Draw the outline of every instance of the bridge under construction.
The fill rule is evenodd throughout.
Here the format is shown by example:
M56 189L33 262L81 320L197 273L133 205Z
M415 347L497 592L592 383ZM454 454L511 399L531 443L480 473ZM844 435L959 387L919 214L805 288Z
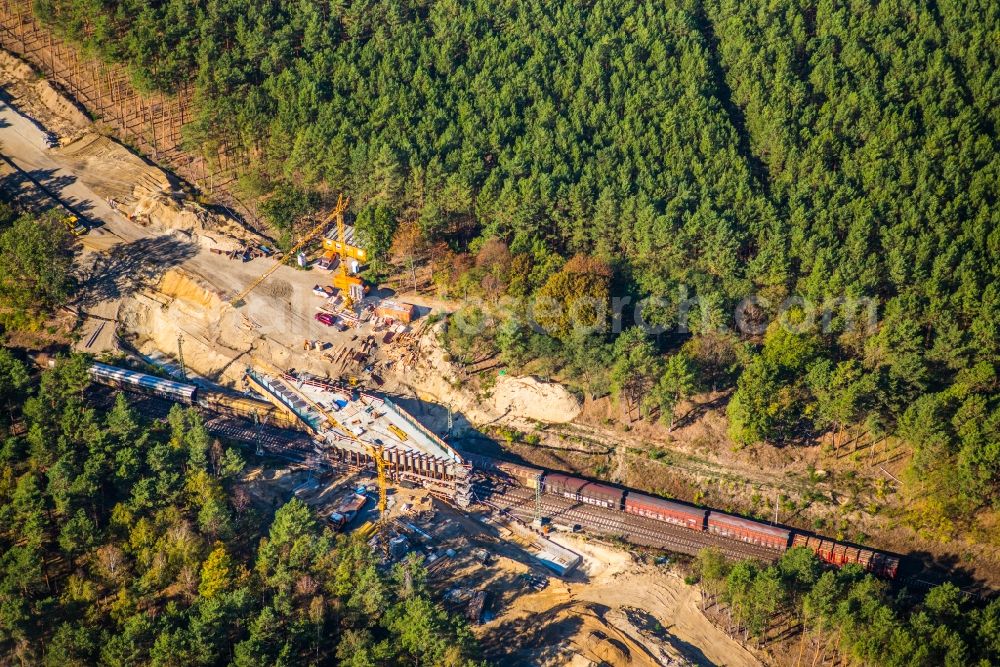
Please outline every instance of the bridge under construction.
M457 451L427 429L389 398L338 385L313 375L285 373L270 375L248 368L243 376L247 393L238 393L187 382L181 382L95 362L90 369L91 377L99 383L200 408L214 415L237 417L248 422L239 439L255 441L270 451L269 443L256 436L252 422L260 425L299 430L306 433L312 450L289 451L279 443L277 454L290 455L335 467L377 468L393 481L410 481L451 499L461 507L471 503L470 482L472 467ZM224 435L232 435L233 425L222 421Z

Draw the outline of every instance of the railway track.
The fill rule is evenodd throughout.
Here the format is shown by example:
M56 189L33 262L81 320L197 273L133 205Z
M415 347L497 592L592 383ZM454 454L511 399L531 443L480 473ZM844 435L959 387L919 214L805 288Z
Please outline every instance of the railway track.
M257 426L240 419L223 415L213 415L209 412L206 416L205 426L213 434L249 444L259 445L272 454L296 460L303 460L315 454L311 440L304 433L263 425Z
M296 461L304 461L314 455L313 445L310 438L302 432L264 424L258 426L244 418L218 413L202 406L196 406L204 417L206 429L213 435L253 445L259 444L269 453ZM144 417L150 419L165 419L176 401L143 393L125 390L130 403ZM94 385L88 391L88 396L94 405L109 409L114 403L115 391L107 387Z
M646 518L627 514L619 510L611 510L544 493L541 499L542 515L552 521L563 524L577 525L601 535L619 537L633 544L658 548L693 555L708 547L716 548L729 558L753 558L768 562L776 561L782 555L778 551L725 538L705 532L699 532ZM523 520L530 521L534 518L535 506L535 496L533 490L514 487L485 487L480 485L475 488L477 495L486 502Z

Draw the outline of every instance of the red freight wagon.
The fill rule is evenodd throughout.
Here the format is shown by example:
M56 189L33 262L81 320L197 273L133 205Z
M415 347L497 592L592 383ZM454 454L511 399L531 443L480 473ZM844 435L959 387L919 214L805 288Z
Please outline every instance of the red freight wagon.
M872 566L870 571L875 574L886 578L893 579L897 576L900 563L900 559L898 557L878 552L873 552Z
M625 512L679 525L695 530L704 530L705 518L708 510L694 508L664 499L636 493L630 491L625 497Z
M790 536L790 531L780 528L714 511L708 513L708 528L709 532L730 538L775 549L783 550L787 548Z
M503 461L497 461L496 467L497 471L507 475L515 479L522 485L532 489L536 489L543 472L542 470Z
M624 492L615 488L558 473L548 473L543 479L543 491L559 495L590 504L608 508L620 509Z
M513 479L518 483L531 489L535 489L543 472L542 470L481 455L462 452L462 457L479 469L500 474Z
M801 534L795 534L792 547L805 547L814 552L821 560L839 567L849 563L855 563L861 566L864 570L886 578L895 578L898 572L900 558L872 550L843 544L816 536L808 536Z

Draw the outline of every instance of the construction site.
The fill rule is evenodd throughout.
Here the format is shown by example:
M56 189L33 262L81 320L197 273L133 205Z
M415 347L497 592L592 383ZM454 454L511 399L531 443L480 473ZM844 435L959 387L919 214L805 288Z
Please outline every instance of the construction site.
M240 482L253 503L267 510L298 497L333 531L361 534L388 566L416 553L427 566L431 586L444 606L465 616L482 642L487 658L501 664L564 665L759 665L768 653L749 650L704 610L700 592L684 581L684 562L710 546L730 558L774 562L791 546L806 546L831 565L854 563L888 580L898 576L904 564L894 555L755 520L565 474L465 448L488 424L537 429L539 424L570 427L586 406L563 386L530 377L498 376L488 394L462 389L465 377L439 343L441 305L366 283L362 276L368 257L348 216L349 198L344 194L284 251L236 217L198 202L173 174L138 156L97 127L62 90L40 80L26 63L0 50L0 74L6 82L0 105L0 141L5 149L0 175L9 196L40 208L56 208L71 222L81 250L76 268L83 295L68 314L79 334L74 347L99 359L90 370L95 383L127 392L149 414L162 416L173 402L199 409L215 436L241 443L257 457ZM188 111L186 97L149 103L125 91L100 114L118 117L138 145L188 179L222 192L221 200L231 204L225 160L214 175L205 161L184 161L178 137ZM18 3L5 3L4 42L33 62L41 57L40 40ZM91 82L95 101L104 78L90 75L74 50L53 46L53 56L73 61L65 89ZM102 70L113 87L123 73Z
M49 107L28 83L32 76L12 59L2 63L22 104L40 117L28 122L15 106L4 106L4 185L18 198L61 209L81 222L79 274L86 293L71 316L79 321L77 349L115 361L91 369L96 382L127 391L147 415L165 415L171 402L197 407L216 436L241 443L261 457L242 482L252 502L267 510L297 497L314 509L331 530L362 534L389 564L414 553L423 555L434 589L445 606L469 619L493 660L510 664L691 664L687 646L703 643L713 661L729 664L757 664L747 651L698 613L694 593L673 570L652 564L652 559L585 541L577 526L548 522L532 530L532 519L483 502L491 479L447 438L506 412L568 420L580 411L577 401L558 386L512 377L500 384L491 405L450 391L459 376L437 344L432 309L365 285L358 275L366 259L344 217L346 197L284 253L277 252L267 240L193 201L164 173L91 128L86 118L64 111L73 105ZM607 605L625 576L660 582L647 604ZM60 146L44 149L44 132L59 127ZM528 621L539 636L513 645L508 638L525 634ZM690 616L693 626L653 632Z
M87 120L46 104L26 83L31 77L14 60L5 60L5 72L24 87L11 86L41 119L30 123L12 106L4 107L5 184L18 197L61 208L81 221L79 269L86 294L73 314L79 323L78 350L129 363L95 364L92 374L97 382L128 391L148 414L164 414L173 401L203 410L210 431L261 454L261 464L247 472L243 484L253 502L270 509L294 496L304 501L335 531L360 532L389 564L414 553L422 555L442 604L471 620L493 660L537 664L693 664L701 651L724 664L757 664L753 656L697 612L695 594L672 569L653 564L653 558L623 551L585 539L579 525L556 522L540 502L517 512L490 502L491 474L475 467L447 438L507 412L567 421L580 411L578 402L561 388L525 378L506 378L488 403L450 391L459 376L437 344L432 309L365 285L358 275L366 259L345 219L346 197L284 253L277 252L267 240L187 198L169 176L90 128ZM659 582L647 604L626 603L617 584L625 577ZM60 146L44 149L44 130L60 127ZM528 621L538 636L514 646L508 638L525 633ZM687 618L673 633L651 629L668 627ZM693 657L685 647L706 643Z

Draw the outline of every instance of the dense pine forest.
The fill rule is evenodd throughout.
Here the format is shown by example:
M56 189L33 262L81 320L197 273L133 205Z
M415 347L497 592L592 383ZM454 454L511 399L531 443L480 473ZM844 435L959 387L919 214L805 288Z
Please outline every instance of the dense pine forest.
M165 420L147 421L119 395L109 409L97 409L85 398L90 360L81 356L64 359L38 377L6 348L0 348L0 646L6 663L58 665L257 665L338 664L359 667L378 664L471 665L471 635L428 598L421 563L408 559L386 574L364 540L333 536L306 505L294 499L273 511L258 509L236 483L246 463L240 453L210 438L198 414L175 407Z
M719 600L727 603L730 628L743 631L745 637L764 638L790 616L802 624L803 634L797 642L795 664L822 664L830 653L853 664L888 666L963 666L988 667L1000 659L1000 599L986 605L975 605L951 583L932 588L923 597L904 590L893 596L886 585L853 565L837 570L823 570L814 554L800 547L786 551L778 562L765 568L753 560L730 564L718 553L708 549L700 553L692 569L702 588L703 609Z
M343 190L352 196L360 236L375 256L369 275L377 280L399 266L427 265L443 293L492 305L508 299L596 300L660 298L635 314L631 305L614 325L582 331L563 315L548 313L534 329L515 318L490 321L482 333L448 329L456 355L498 350L506 365L557 376L594 393L608 391L648 416L670 422L678 400L700 389L732 389L728 410L733 441L786 443L851 424L903 436L913 449L910 490L942 534L1000 501L1000 413L996 377L1000 336L1000 152L1000 6L986 0L859 2L780 0L763 5L732 0L442 1L35 0L37 15L100 58L126 64L140 89L172 92L185 81L196 81L197 117L185 130L189 149L212 154L222 147L248 156L240 186L280 234L294 233L296 221ZM741 311L752 326L738 330L733 310L753 298ZM639 320L658 328L656 337L631 328ZM482 305L466 314L465 321L485 318ZM784 302L786 322L770 322Z

